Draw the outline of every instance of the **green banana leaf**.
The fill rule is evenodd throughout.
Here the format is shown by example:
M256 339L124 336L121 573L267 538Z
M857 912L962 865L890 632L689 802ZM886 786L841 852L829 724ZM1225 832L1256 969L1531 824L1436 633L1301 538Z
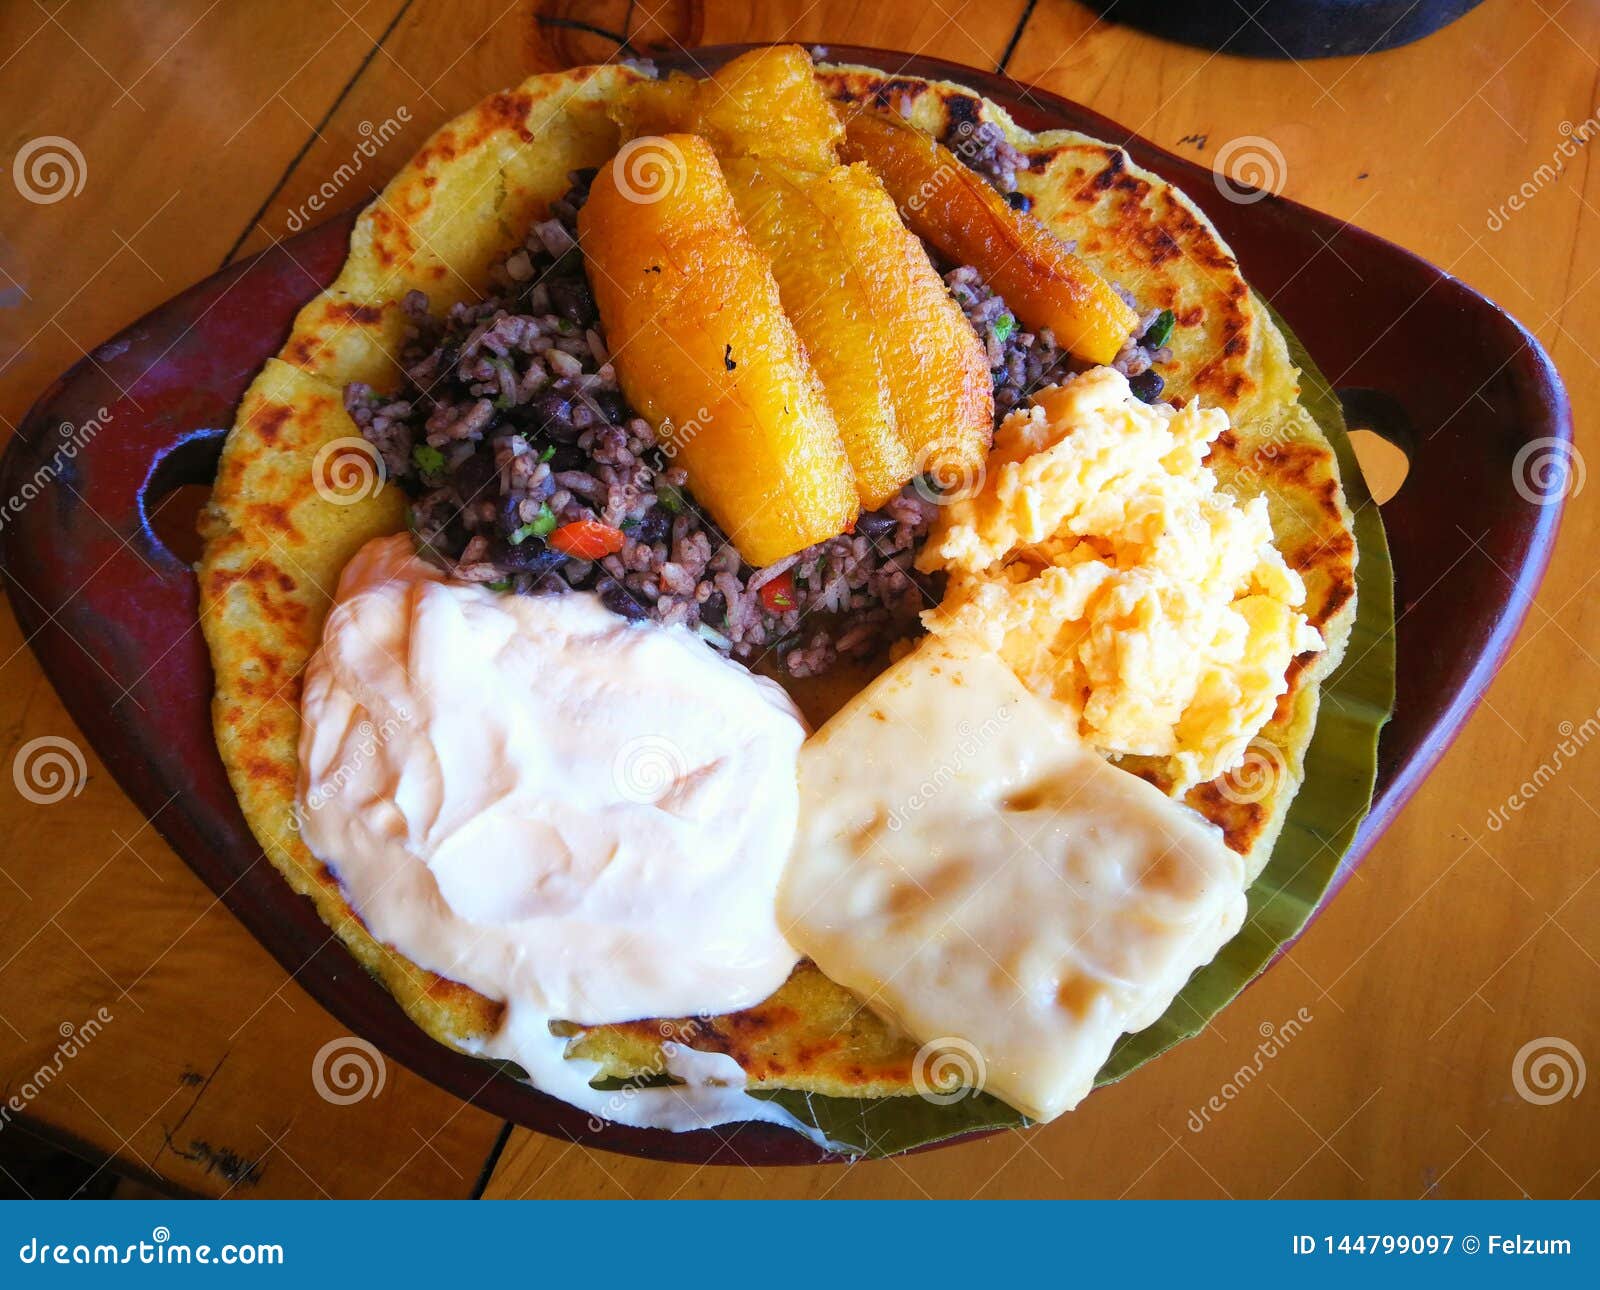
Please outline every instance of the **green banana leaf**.
M1382 521L1361 477L1336 395L1289 328L1274 314L1301 375L1301 400L1335 448L1356 530L1358 614L1343 662L1323 684L1318 722L1305 756L1305 778L1269 860L1248 893L1247 923L1210 964L1197 971L1157 1023L1136 1034L1124 1035L1097 1076L1097 1085L1115 1082L1205 1027L1301 931L1326 893L1370 806L1376 773L1378 736L1393 707L1395 678L1393 572ZM878 1158L983 1129L1025 1126L1031 1122L995 1097L977 1091L950 1103L936 1103L914 1096L854 1100L783 1091L760 1093L821 1132L842 1152Z

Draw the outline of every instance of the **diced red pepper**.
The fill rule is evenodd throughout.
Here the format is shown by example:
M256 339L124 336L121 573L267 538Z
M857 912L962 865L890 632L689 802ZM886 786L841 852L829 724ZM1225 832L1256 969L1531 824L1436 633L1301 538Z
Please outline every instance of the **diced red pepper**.
M769 612L781 613L795 608L797 604L792 573L787 571L763 584L758 591L763 604Z
M625 534L620 530L595 520L586 519L569 523L554 530L547 540L550 548L578 559L595 560L620 551L625 543Z

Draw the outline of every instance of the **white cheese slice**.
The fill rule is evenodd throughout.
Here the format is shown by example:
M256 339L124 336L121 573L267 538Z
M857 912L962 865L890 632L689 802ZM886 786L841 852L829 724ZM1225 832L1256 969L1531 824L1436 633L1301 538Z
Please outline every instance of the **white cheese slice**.
M963 640L928 639L839 711L802 749L800 830L778 901L783 934L829 975L932 1051L962 1050L988 1090L1036 1120L1051 1120L1083 1099L1119 1035L1153 1024L1190 976L1239 930L1246 909L1244 865L1212 825L1143 781L1109 764L1081 741L1064 709L1027 691L997 655Z

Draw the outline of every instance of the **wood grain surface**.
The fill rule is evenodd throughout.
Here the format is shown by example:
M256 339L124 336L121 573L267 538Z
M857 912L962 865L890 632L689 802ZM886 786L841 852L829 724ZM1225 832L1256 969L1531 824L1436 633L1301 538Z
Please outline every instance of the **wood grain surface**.
M63 368L187 284L371 194L436 124L533 70L699 44L769 39L882 45L995 69L1083 102L1162 145L1227 169L1264 157L1270 185L1426 256L1514 311L1553 355L1572 395L1579 440L1557 554L1529 623L1468 729L1335 904L1296 948L1204 1034L1049 1127L901 1160L802 1170L698 1169L637 1161L513 1130L354 1046L177 860L110 781L62 710L9 614L0 615L0 828L0 1171L10 1135L45 1138L164 1191L212 1195L468 1195L513 1196L1600 1196L1600 1096L1539 1084L1552 1053L1574 1074L1600 1059L1600 883L1595 883L1600 792L1600 486L1579 489L1600 406L1600 157L1600 6L1575 0L1492 0L1427 42L1384 54L1309 63L1244 61L1156 41L1067 0L732 4L681 0L389 0L231 4L40 0L0 8L0 425L3 434ZM53 793L21 772L64 740L84 754L86 774ZM52 149L67 159L66 188L19 163ZM1439 539L1470 549L1473 517ZM1369 319L1373 344L1383 344L1397 318ZM371 159L359 147L372 134L392 139ZM1419 451L1451 452L1447 429Z

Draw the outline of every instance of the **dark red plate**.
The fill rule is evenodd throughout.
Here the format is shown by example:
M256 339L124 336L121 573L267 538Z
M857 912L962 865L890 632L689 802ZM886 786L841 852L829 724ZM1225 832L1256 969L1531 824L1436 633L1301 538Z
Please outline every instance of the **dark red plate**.
M0 527L0 552L13 609L42 666L104 762L169 843L311 994L345 1024L427 1078L494 1113L539 1130L638 1155L687 1162L811 1163L826 1158L800 1136L761 1124L678 1135L610 1126L596 1134L584 1114L429 1040L329 934L309 903L293 893L261 854L236 803L214 745L209 713L213 677L198 623L195 577L151 529L147 514L176 487L211 482L224 428L255 371L279 348L298 308L335 276L345 256L353 210L195 286L99 348L44 392L7 448L0 471L2 495L29 501ZM1513 483L1517 468L1529 479L1527 444L1558 452L1571 438L1569 405L1552 364L1534 338L1496 305L1440 270L1378 237L1272 195L1245 205L1222 197L1209 171L1164 151L1083 107L999 76L931 58L834 45L831 58L965 83L1003 105L1028 129L1071 127L1125 145L1135 161L1185 189L1237 251L1247 277L1284 316L1362 423L1397 441L1410 457L1410 477L1383 510L1397 578L1398 700L1394 719L1382 734L1376 798L1346 864L1357 861L1433 766L1476 704L1526 613L1554 541L1560 507ZM696 63L716 65L745 46L695 50Z

